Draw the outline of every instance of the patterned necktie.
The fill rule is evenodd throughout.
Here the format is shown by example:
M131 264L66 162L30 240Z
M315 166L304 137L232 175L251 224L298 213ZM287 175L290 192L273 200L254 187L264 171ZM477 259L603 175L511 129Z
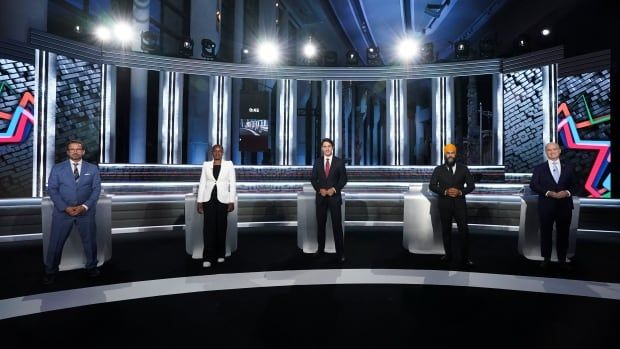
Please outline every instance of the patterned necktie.
M560 172L557 165L557 162L552 162L552 174L554 179L557 185L558 181L559 183Z
M329 175L330 169L330 163L329 159L326 159L325 169L325 173L326 177Z
M73 173L75 181L77 181L79 178L80 177L78 169L78 163L74 163L74 168Z

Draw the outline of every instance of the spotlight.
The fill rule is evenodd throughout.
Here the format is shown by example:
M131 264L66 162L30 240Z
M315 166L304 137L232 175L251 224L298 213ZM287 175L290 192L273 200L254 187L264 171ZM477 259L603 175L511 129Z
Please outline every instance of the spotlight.
M306 58L311 59L315 57L317 55L318 51L318 50L315 44L310 40L304 45L303 49L303 53Z
M179 55L182 57L188 58L192 56L193 55L194 43L193 39L187 37L180 43L179 50Z
M551 30L548 28L543 28L541 31L541 35L544 36L549 36L551 34Z
M380 51L379 47L373 46L369 47L368 47L366 52L367 64L370 66L379 66L382 64L380 56Z
M128 42L132 40L134 35L132 27L128 24L124 22L118 22L114 27L114 35L119 42L123 45Z
M517 54L528 53L531 49L531 45L529 37L525 34L521 34L515 39L514 44L514 49Z
M399 58L404 62L408 62L412 60L415 56L419 54L419 43L415 40L410 38L406 38L401 41L398 46L397 51Z
M95 36L102 42L107 42L111 39L112 35L111 31L107 27L103 26L100 26L95 29Z
M245 47L241 49L241 63L249 63L250 61L250 55L251 51L249 48Z
M455 59L464 59L469 58L470 50L470 46L468 41L466 40L460 40L454 43L454 51Z
M201 40L202 51L201 56L207 60L207 61L211 61L215 60L216 56L215 51L216 44L211 40L207 38Z
M158 51L159 47L158 38L157 34L151 31L143 31L140 36L141 36L141 50L146 53L152 53Z
M303 51L304 63L307 65L315 65L318 63L317 60L318 50L317 46L313 43L311 38L309 38L305 45L304 44Z
M360 57L358 52L354 50L348 50L346 54L346 65L349 66L355 66L359 65Z
M484 39L479 42L479 54L480 58L491 58L495 56L495 44L493 40L491 39Z
M278 46L276 43L267 41L260 44L258 46L256 54L257 54L257 58L260 63L269 65L277 63L280 57L280 51Z
M74 34L76 34L76 36L81 36L82 34L82 27L79 25L75 25L74 28Z
M434 60L434 48L433 43L426 43L420 47L420 61L423 63L432 63Z

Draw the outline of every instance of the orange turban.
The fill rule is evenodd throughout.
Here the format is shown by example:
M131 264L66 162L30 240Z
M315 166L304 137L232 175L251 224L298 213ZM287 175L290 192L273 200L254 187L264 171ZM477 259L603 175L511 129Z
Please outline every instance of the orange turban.
M449 152L456 152L457 149L455 145L450 143L444 146L444 153Z

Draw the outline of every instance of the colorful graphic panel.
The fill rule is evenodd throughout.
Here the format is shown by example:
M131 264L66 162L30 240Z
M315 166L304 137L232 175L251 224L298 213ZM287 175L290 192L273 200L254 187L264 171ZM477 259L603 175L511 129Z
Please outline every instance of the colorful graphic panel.
M33 143L32 129L36 121L34 115L34 98L33 93L35 82L34 66L24 63L0 58L0 198L30 197L32 193Z
M558 90L559 101L558 112L558 126L559 140L563 150L563 159L575 165L582 190L581 196L596 198L611 198L611 152L610 148L611 130L610 97L610 74L608 70L598 72L582 74L559 79Z

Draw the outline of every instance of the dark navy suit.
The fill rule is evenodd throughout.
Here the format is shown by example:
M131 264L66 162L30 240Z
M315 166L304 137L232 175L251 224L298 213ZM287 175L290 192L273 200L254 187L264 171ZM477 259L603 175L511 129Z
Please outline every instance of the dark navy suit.
M530 184L530 188L539 195L538 202L538 209L540 222L541 242L541 254L543 258L550 259L552 248L552 236L553 226L555 222L557 232L556 243L557 256L559 261L565 261L568 247L568 239L570 224L572 217L573 201L572 197L568 197L561 199L557 199L545 196L548 191L558 192L567 190L573 195L575 195L576 183L573 166L563 163L559 164L561 169L558 183L556 183L552 175L548 162L546 161L534 168Z
M46 273L51 274L57 272L62 254L63 247L72 229L73 225L77 225L82 241L87 262L85 267L89 269L97 267L96 229L95 222L96 207L101 191L101 180L98 166L82 161L79 179L75 181L71 162L68 160L57 164L52 169L48 181L48 192L54 204L50 239L45 260ZM73 217L66 213L65 209L70 206L83 205L88 207L87 211L78 216Z
M325 229L327 218L327 211L329 210L331 216L335 247L338 256L344 256L343 230L341 222L342 218L341 208L342 200L341 191L348 181L346 170L343 160L337 157L332 156L329 175L325 176L325 162L324 157L320 157L316 160L312 171L311 182L316 192L316 208L318 248L318 252L323 252L325 244ZM332 196L326 196L324 197L319 194L320 189L328 189L333 187L337 192Z

